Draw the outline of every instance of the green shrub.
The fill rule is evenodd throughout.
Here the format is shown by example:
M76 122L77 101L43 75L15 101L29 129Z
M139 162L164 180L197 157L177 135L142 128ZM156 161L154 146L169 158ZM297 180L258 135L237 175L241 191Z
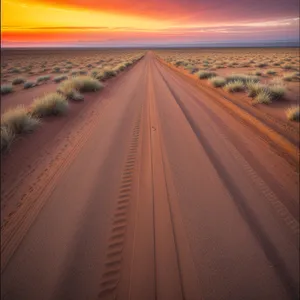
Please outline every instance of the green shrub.
M13 88L12 85L6 84L2 85L1 86L1 95L9 94L9 93L13 92Z
M61 115L66 113L68 109L68 103L66 98L64 95L57 93L49 93L40 98L35 99L32 104L31 107L31 111L32 115L42 117L52 115Z
M3 114L1 116L1 127L6 127L11 129L13 133L18 134L25 132L29 132L34 130L40 123L39 119L30 115L26 109L22 106L18 106L15 108L11 109L7 111Z
M274 70L270 69L265 72L269 75L275 75L277 72Z

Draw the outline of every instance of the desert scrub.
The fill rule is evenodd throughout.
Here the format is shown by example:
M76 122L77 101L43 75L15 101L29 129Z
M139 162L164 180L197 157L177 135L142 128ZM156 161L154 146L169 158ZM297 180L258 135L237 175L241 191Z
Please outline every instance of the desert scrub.
M32 81L28 81L24 83L24 89L28 89L34 87L36 84L37 83Z
M1 95L9 94L9 93L13 92L13 88L12 85L7 84L3 84L2 86L1 84Z
M245 87L244 82L240 80L234 80L236 81L231 81L227 83L224 87L224 90L228 92L237 92L244 91Z
M15 85L21 84L25 82L25 79L21 77L16 77L18 78L14 78L12 81L12 84Z
M272 103L271 97L270 93L266 90L263 90L261 91L256 95L254 99L253 104L268 104Z
M210 83L215 87L222 87L227 83L226 78L218 76L217 77L213 77L209 79Z
M43 117L51 115L61 115L66 113L68 109L68 102L65 96L59 93L50 93L34 100L31 106L30 110L33 116Z
M243 82L245 84L247 82L257 82L259 81L259 77L251 75L239 74L232 74L226 77L226 78L228 82L232 82L239 81Z
M64 80L68 79L68 76L64 75L59 75L61 76L57 76L53 78L53 81L57 83L58 83Z
M289 64L286 64L281 67L284 69L289 70L293 69L293 66Z
M265 72L269 75L274 75L278 72L274 71L276 70L270 69Z
M255 72L254 70L254 75L258 76L262 76L263 74L260 70L256 70Z
M59 67L55 66L54 68L53 66L53 73L60 73L61 71L61 67Z
M198 78L201 79L208 79L216 76L216 73L215 72L207 71L199 71L197 74Z
M37 118L28 113L24 106L18 106L15 108L11 109L7 111L3 114L1 116L1 127L6 127L11 129L13 133L18 134L32 131L40 124L40 120Z
M100 80L104 80L103 81L108 79L117 75L117 74L114 70L110 69L105 69L101 71L102 72L98 74L96 78Z
M259 63L255 65L257 66L256 67L262 68L268 66L268 64L266 63Z
M288 81L299 80L299 76L297 72L293 72L295 73L288 73L284 74L282 79L285 81Z
M40 82L45 82L49 80L51 78L50 75L45 75L44 76L40 76L35 80L39 83Z
M285 94L286 90L286 89L283 85L279 83L275 83L275 84L268 86L269 90L272 100L279 100L283 98Z
M299 123L300 119L300 107L299 105L297 106L293 106L287 109L286 111L286 115L289 120L294 121L298 121Z
M74 69L75 70L71 70L70 73L72 76L78 75L80 72L80 70Z
M101 73L101 70L99 69L94 69L90 71L90 75L95 78L96 78L99 73Z
M264 84L258 82L254 82L250 81L246 83L246 87L248 91L248 96L251 97L256 97L261 91L265 91L268 90L268 87Z
M18 68L11 68L10 71L12 73L21 73L21 70Z
M13 141L15 137L15 135L11 129L5 126L1 126L1 152L2 152L8 149Z
M78 92L90 92L100 90L103 88L103 85L96 79L92 77L88 76L77 76L79 77L74 77L61 83L61 84L58 88L58 92L63 94L64 95L69 99L77 101L83 100L83 96Z

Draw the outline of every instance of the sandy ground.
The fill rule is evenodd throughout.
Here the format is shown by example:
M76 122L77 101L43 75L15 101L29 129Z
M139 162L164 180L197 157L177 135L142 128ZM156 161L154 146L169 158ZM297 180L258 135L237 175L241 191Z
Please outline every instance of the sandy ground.
M2 216L1 262L2 280L1 299L63 299L129 299L136 300L265 299L297 299L299 295L299 227L298 176L284 158L275 153L270 145L256 135L253 130L230 114L199 89L181 78L178 74L156 60L152 53L148 53L137 65L112 83L111 87L85 101L85 109L72 108L73 116L51 122L13 148L10 154L1 158L7 167L1 191L5 212ZM13 155L20 157L23 144L26 149L26 164L12 166Z

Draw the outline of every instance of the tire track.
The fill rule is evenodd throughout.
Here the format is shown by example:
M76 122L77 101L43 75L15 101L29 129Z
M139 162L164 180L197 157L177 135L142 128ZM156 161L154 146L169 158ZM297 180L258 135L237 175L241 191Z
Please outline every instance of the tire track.
M141 114L140 113L135 124L132 134L131 142L129 148L129 152L126 159L119 189L119 194L115 210L112 221L112 226L107 248L105 267L100 284L100 291L98 297L100 299L116 299L118 285L120 280L123 258L123 251L126 237L130 204L132 193L132 189L134 181L134 174L136 169L137 153L139 145Z

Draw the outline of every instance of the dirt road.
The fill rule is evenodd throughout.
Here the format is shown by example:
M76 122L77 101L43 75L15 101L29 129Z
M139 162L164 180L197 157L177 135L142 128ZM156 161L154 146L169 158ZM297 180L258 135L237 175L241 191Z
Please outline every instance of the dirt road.
M2 228L2 280L1 299L73 300L94 299L143 300L258 299L269 300L297 299L299 288L299 221L298 178L292 167L248 127L237 120L200 90L186 82L174 72L163 65L150 52L107 93L100 96L72 126L72 131L65 134L66 138L36 166L35 172L23 180L17 189L26 190L22 204ZM21 197L16 188L7 197Z

